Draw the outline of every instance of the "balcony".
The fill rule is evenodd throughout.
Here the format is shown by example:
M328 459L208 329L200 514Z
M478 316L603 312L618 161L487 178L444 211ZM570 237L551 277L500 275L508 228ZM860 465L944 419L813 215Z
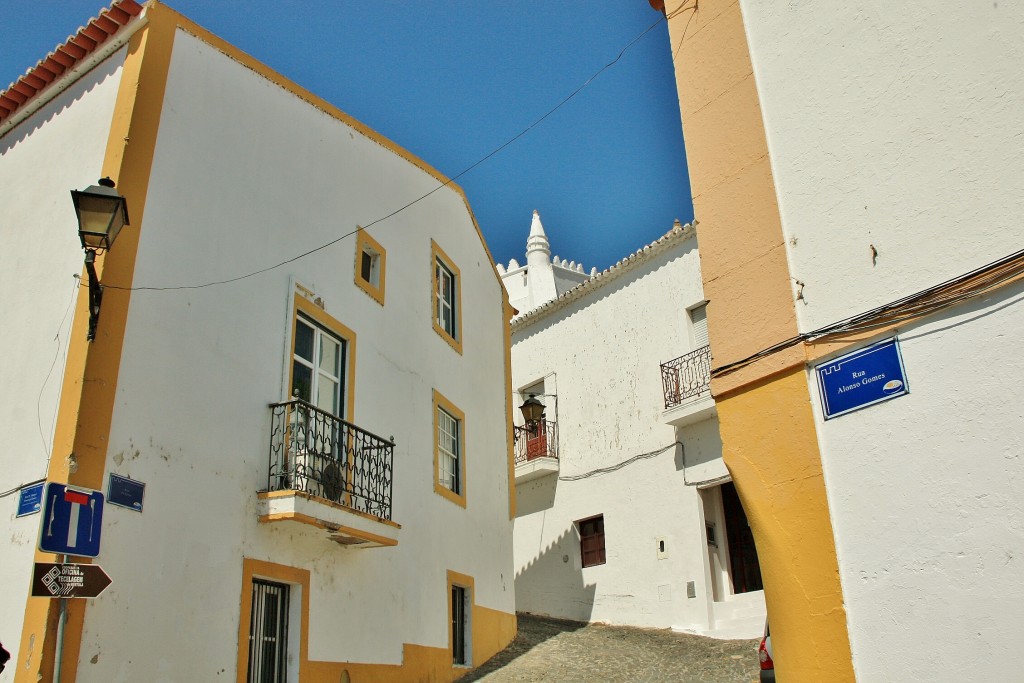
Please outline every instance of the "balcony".
M559 467L557 456L557 427L555 422L542 419L522 427L514 426L515 472L515 480L517 484L553 473L557 474Z
M661 370L665 410L662 414L662 421L673 426L683 426L709 418L716 414L715 407L710 391L711 354L709 345L703 347L661 365Z
M288 521L304 523L326 530L331 539L345 546L375 547L396 545L399 525L391 521L394 442L375 435L299 399L271 405L272 417L267 490L258 493L258 514L261 523Z

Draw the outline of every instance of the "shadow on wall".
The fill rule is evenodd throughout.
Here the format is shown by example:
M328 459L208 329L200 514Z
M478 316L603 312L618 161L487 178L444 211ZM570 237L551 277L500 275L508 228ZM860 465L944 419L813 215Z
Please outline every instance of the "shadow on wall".
M516 611L588 623L592 614L597 584L586 585L583 578L580 542L575 526L569 525L553 542L549 543L517 573L515 579ZM542 527L536 526L538 535Z
M543 478L520 484L516 486L516 519L524 518L553 508L558 479L557 476L550 475Z

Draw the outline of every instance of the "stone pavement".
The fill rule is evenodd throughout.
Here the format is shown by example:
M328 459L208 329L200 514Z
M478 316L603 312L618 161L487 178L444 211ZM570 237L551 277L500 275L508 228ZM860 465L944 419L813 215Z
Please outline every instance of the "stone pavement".
M568 683L748 683L758 680L757 640L737 640L725 641L662 630L568 622L519 614L519 634L510 646L470 674L460 679L460 683L479 681L483 683L530 683L540 681Z

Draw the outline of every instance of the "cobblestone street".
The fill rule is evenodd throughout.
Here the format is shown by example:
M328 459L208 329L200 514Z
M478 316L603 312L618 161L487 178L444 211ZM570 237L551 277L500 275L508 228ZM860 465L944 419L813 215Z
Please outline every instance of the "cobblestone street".
M462 683L477 681L488 683L525 683L539 681L575 683L749 683L758 679L757 640L721 641L694 635L675 633L671 631L568 622L519 614L519 633L511 645L477 670L458 680Z

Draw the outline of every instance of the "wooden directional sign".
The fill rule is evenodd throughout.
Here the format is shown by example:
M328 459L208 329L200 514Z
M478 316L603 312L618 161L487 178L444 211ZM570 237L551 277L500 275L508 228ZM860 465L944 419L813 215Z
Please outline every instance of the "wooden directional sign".
M112 583L111 579L99 565L70 563L62 564L36 562L34 569L31 595L35 597L84 598L96 598Z

